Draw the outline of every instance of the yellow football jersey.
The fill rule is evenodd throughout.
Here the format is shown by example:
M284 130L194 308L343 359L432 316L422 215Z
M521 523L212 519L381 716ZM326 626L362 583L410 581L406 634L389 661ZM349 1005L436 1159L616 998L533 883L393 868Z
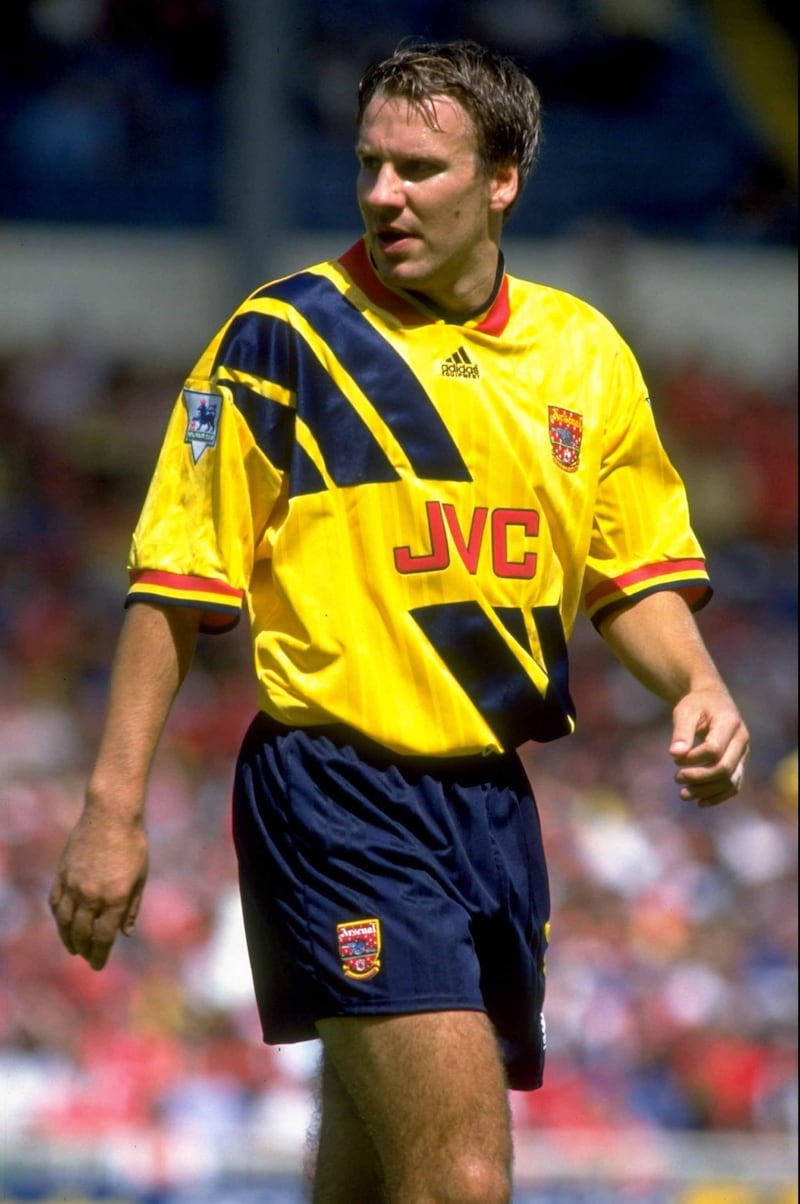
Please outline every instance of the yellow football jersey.
M292 726L342 721L400 753L447 756L495 751L568 733L574 725L565 646L580 607L595 622L611 608L659 589L680 590L695 609L711 595L702 552L691 529L684 487L660 444L642 376L632 354L610 323L592 307L563 292L504 275L488 310L469 321L451 323L379 282L361 241L348 254L260 288L239 308L201 357L176 404L132 544L130 601L201 606L205 631L230 627L247 605L261 708Z

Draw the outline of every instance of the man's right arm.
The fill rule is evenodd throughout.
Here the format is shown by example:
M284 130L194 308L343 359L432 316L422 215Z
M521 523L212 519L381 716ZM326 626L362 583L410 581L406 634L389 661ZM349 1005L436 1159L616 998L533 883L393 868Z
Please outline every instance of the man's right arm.
M147 839L144 824L145 797L150 769L171 707L192 661L201 614L199 609L154 606L144 602L135 604L127 611L112 667L108 704L102 738L82 811L62 852L49 901L63 942L69 952L84 957L94 970L104 967L118 931L130 934L138 911L147 874Z

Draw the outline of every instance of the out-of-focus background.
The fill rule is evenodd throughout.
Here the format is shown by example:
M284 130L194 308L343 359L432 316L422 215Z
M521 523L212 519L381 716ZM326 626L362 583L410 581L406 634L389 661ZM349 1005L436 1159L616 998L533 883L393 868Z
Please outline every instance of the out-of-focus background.
M513 1095L519 1204L786 1204L796 1200L797 1056L796 257L796 31L788 5L747 0L339 0L4 0L0 38L0 777L0 1074L0 1194L4 1200L112 1200L120 1204L294 1204L317 1051L315 1044L271 1050L260 1046L239 920L227 805L234 755L254 705L244 631L204 641L163 743L151 788L152 873L135 938L121 943L99 976L61 950L45 903L54 865L77 810L98 734L110 659L122 612L127 544L174 396L194 359L243 295L263 280L344 250L360 233L353 193L353 103L359 71L406 35L471 36L511 52L530 69L543 94L546 136L539 168L507 232L510 271L575 291L605 310L635 348L649 382L662 437L685 477L717 592L700 625L752 728L753 752L742 798L710 813L680 803L666 754L670 716L616 666L586 623L572 641L579 734L551 746L524 749L541 807L551 867L554 913L549 967L547 1084L539 1093Z

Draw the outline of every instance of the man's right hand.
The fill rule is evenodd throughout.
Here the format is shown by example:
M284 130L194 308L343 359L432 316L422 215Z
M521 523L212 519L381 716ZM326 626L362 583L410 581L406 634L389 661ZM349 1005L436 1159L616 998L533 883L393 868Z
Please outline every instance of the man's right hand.
M143 823L139 820L123 820L87 802L61 854L50 896L50 905L62 942L70 953L82 956L95 971L105 966L118 931L128 935L132 932L141 901L148 870L148 841Z
M201 614L200 610L187 607L161 607L142 602L128 608L112 665L108 707L96 763L90 779L85 805L60 857L49 901L62 941L69 952L83 957L95 971L105 966L117 933L130 934L138 911L148 871L148 843L143 818L148 776L172 703L192 660Z

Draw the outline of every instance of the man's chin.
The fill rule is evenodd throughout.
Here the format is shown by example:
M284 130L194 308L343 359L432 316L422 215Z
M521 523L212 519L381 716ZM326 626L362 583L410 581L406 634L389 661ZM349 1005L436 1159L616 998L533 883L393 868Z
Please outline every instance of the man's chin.
M378 254L373 254L373 263L379 277L386 286L395 289L411 291L419 288L421 283L424 279L424 274L407 261L392 261L379 252Z

